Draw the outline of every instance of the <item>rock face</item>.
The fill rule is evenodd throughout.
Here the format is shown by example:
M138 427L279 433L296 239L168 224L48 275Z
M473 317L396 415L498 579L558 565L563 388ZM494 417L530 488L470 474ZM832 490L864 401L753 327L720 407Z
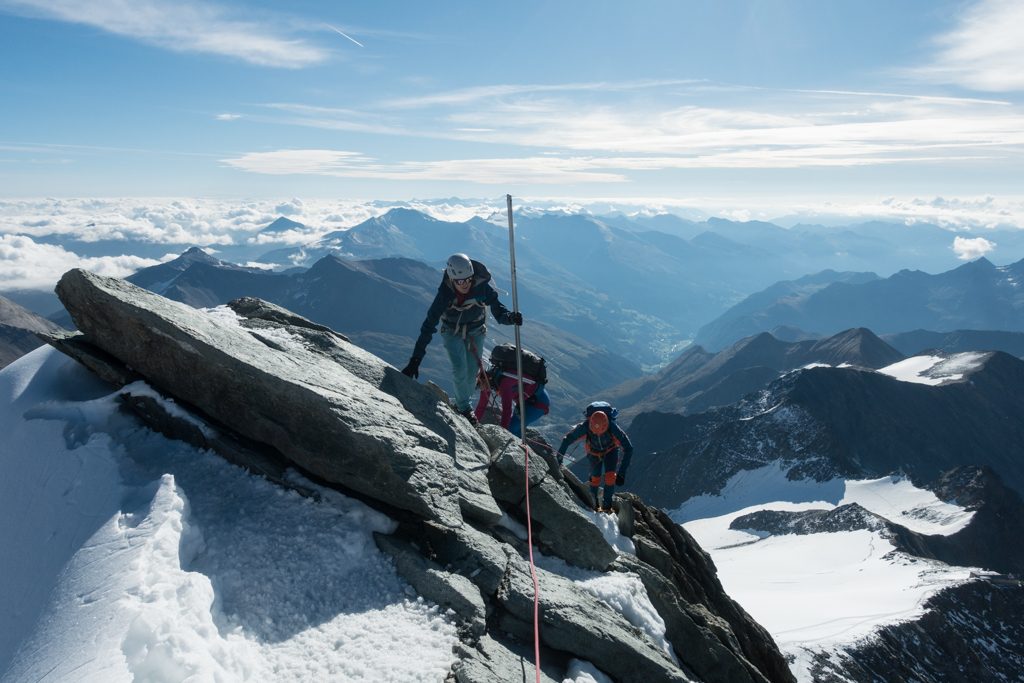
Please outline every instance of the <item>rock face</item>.
M1017 580L982 580L969 582L939 593L926 602L927 613L919 620L886 627L854 649L817 658L811 668L812 680L824 683L874 683L878 681L918 681L922 683L937 683L949 681L1019 681L1024 670L1024 628L1019 616L1024 610L1024 586Z
M637 555L616 553L598 530L576 494L571 475L557 469L549 454L522 448L497 426L471 427L429 387L418 384L333 331L259 299L241 299L207 314L120 281L75 270L64 275L57 291L82 334L73 338L53 337L52 343L115 383L130 383L122 390L126 407L164 434L209 447L283 485L290 485L283 469L292 466L387 513L398 522L395 534L377 536L378 547L393 558L397 570L421 595L451 610L462 634L449 680L462 683L509 682L532 678L534 590L525 541L508 530L526 522L525 467L529 462L530 515L536 542L547 553L592 572L628 572L638 577L665 623L670 652L621 613L564 576L539 568L542 681L562 681L570 658L587 659L615 681L645 683L652 681L790 681L794 680L771 637L723 592L708 556L662 512L629 495L619 499L621 533L634 539ZM160 411L157 391L189 411L187 419Z
M400 508L453 524L461 523L453 458L448 454L449 444L403 409L399 401L326 358L297 343L285 353L270 334L242 334L198 311L120 281L73 269L59 281L56 292L87 339L132 368L155 387L195 407L219 423L269 445L310 472ZM277 353L266 352L277 344Z
M63 332L61 327L35 314L7 298L0 296L0 369L23 355L43 344L37 334L59 334Z
M630 471L633 489L651 503L671 509L695 495L718 492L733 474L779 461L786 465L792 478L811 477L822 481L836 477L871 478L902 471L919 485L934 481L943 473L964 465L989 466L1011 490L1024 494L1024 462L1016 455L1024 451L1024 404L1018 398L1024 390L1024 361L998 351L983 356L961 379L937 386L900 381L884 374L856 368L810 368L784 375L763 391L734 405L691 416L646 413L636 417L629 429L636 452Z

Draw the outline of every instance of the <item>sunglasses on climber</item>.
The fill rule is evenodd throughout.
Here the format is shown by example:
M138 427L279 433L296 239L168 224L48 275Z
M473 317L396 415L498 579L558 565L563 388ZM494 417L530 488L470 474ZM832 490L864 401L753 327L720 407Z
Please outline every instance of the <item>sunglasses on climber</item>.
M470 278L453 279L453 284L458 285L456 286L461 286L467 283L471 282L472 278L470 277Z

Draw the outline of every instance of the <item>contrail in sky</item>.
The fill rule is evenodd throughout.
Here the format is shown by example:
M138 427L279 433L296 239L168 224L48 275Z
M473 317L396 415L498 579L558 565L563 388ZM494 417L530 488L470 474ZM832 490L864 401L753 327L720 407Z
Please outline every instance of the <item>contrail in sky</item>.
M342 36L355 44L360 47L364 47L364 45L350 36L333 26L328 24L327 26Z

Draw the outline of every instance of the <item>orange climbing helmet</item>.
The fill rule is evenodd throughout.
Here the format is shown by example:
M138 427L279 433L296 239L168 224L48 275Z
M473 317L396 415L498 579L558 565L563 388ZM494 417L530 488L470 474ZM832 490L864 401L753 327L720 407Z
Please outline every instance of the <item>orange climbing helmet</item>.
M609 419L606 413L602 411L594 411L589 418L589 430L593 433L599 435L603 434L608 431L609 425Z

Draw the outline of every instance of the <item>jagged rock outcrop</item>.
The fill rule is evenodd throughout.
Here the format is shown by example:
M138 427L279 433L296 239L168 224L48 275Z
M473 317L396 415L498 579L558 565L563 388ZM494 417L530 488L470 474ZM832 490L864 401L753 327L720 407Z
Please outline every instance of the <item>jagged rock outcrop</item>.
M879 681L917 681L921 683L941 683L952 681L1019 681L1024 670L1024 627L1020 619L1024 606L1024 588L1019 580L999 578L980 578L936 594L925 603L926 613L918 620L887 626L863 642L842 652L816 656L810 669L813 680L822 683L875 683Z
M23 355L44 343L38 335L59 334L64 331L60 326L34 313L5 297L0 296L0 368L4 367Z
M885 374L859 368L818 367L792 372L772 382L768 388L734 405L691 416L644 412L629 427L636 453L630 471L633 489L651 503L671 509L702 493L717 494L734 474L778 462L785 467L790 478L811 478L822 481L838 477L876 478L901 470L921 486L935 480L940 474L963 465L990 466L1011 490L1024 493L1024 462L1017 455L1024 450L1024 404L1018 399L1024 389L1024 362L1007 354L997 352L982 354L959 373L960 377L936 386L898 380Z
M903 359L903 355L866 329L858 328L843 331L826 339L786 342L766 332L742 339L725 350L712 354L697 346L690 346L674 361L657 373L627 382L604 392L601 398L620 407L620 421L628 420L645 411L656 411L686 414L698 413L712 407L729 405L749 394L765 387L781 374L810 364L849 365L870 368L881 368Z
M157 388L193 406L224 425L271 446L312 473L405 510L453 524L461 523L460 501L477 514L493 520L501 515L494 501L475 494L488 491L484 473L470 464L457 471L455 442L480 441L451 415L446 436L430 430L403 407L399 400L303 344L257 330L245 335L197 310L169 300L118 279L102 277L74 269L61 278L56 291L78 327L92 343L122 361ZM378 377L398 371L336 337L334 347L350 351ZM455 487L461 476L479 479L472 487ZM313 330L322 344L329 333ZM468 454L480 453L480 446L462 449Z
M649 506L633 493L618 495L620 526L633 538L637 556L621 555L613 567L633 572L640 576L655 606L666 621L667 637L677 653L684 652L687 663L703 680L723 678L730 681L787 680L791 674L784 660L775 647L765 647L771 640L766 631L732 600L727 597L717 578L713 562L684 528L674 523L663 510ZM727 653L739 651L743 656L738 658ZM695 642L704 643L699 649L692 646Z
M497 426L470 427L432 388L418 384L333 331L260 300L242 299L212 313L195 310L121 281L75 270L64 275L57 291L82 334L52 341L115 383L131 382L122 391L125 405L157 430L210 448L285 485L296 487L286 471L290 466L387 512L398 522L396 533L377 536L378 547L394 559L397 571L424 597L451 610L463 636L448 680L460 683L509 682L532 677L534 590L525 541L510 530L527 521L524 502L525 464L529 462L530 518L539 547L586 572L628 572L638 577L665 623L670 650L614 608L560 573L538 567L542 680L560 681L571 657L589 661L616 681L643 683L651 681L793 681L772 638L723 592L709 558L683 530L635 497L619 497L620 530L634 539L637 555L617 553L604 538L577 496L585 489L557 467L549 451L524 449Z

